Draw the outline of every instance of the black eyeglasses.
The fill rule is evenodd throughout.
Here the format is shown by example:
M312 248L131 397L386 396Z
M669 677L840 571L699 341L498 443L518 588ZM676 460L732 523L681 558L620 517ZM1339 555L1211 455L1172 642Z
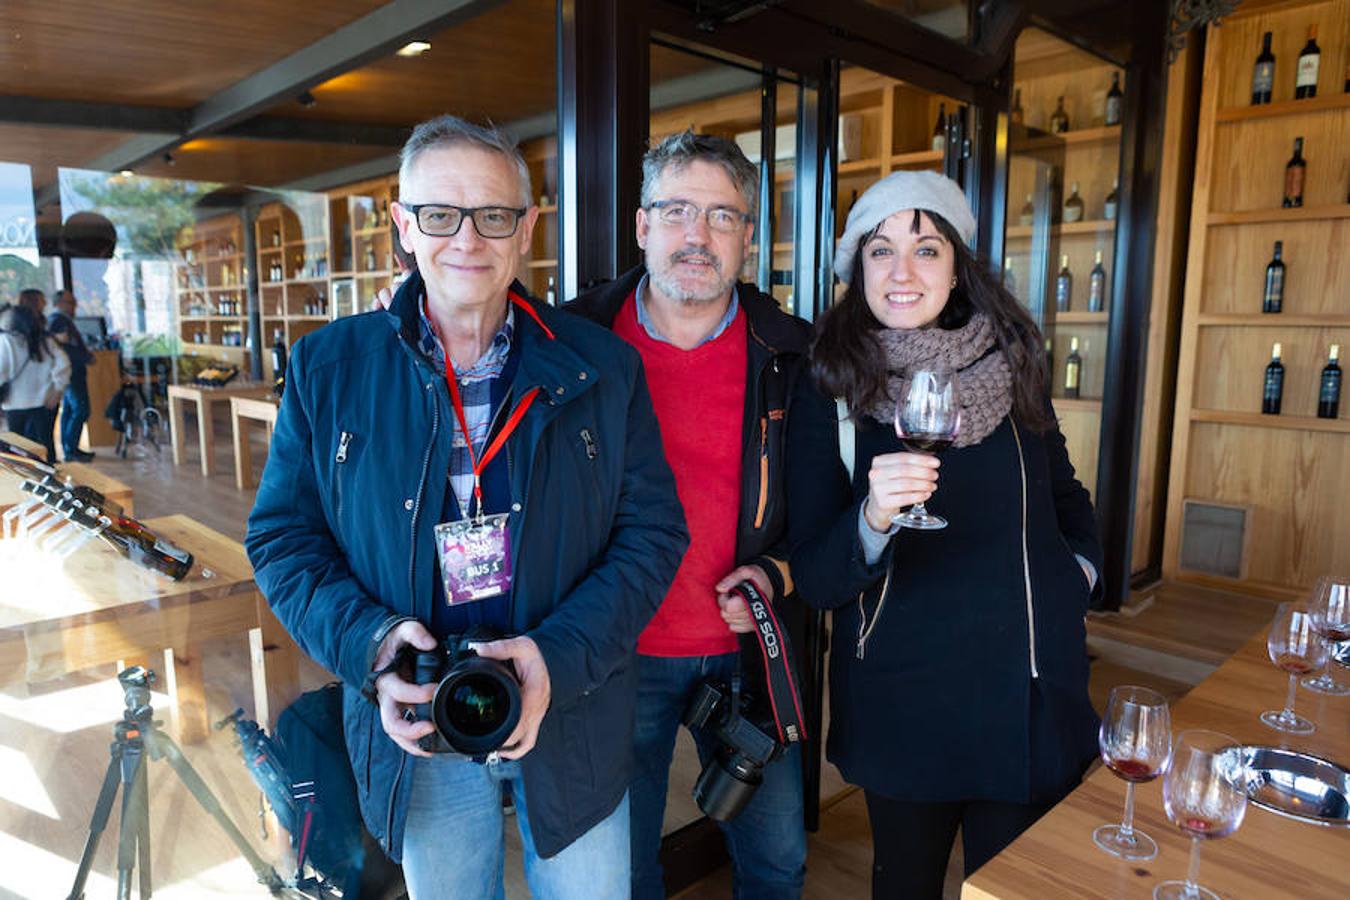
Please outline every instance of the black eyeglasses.
M706 209L689 201L679 200L657 200L649 204L648 209L655 211L658 219L665 224L678 227L686 227L696 222L700 216L706 216L709 227L714 230L722 232L734 232L752 220L749 215L737 209L729 207L714 207Z
M527 209L492 206L468 208L444 204L407 204L400 202L401 207L414 215L420 231L427 236L445 237L457 234L466 216L471 218L478 235L484 238L497 239L511 237L516 231L521 217Z

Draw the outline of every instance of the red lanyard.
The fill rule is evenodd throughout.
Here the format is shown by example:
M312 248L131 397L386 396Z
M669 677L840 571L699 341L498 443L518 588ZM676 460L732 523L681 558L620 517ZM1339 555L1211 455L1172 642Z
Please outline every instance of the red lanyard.
M445 377L458 423L463 434L470 458L474 480L474 496L480 516L483 509L481 474L500 450L517 427L541 390L538 386L531 389L513 409L505 424L479 458L475 453L457 380L449 353L442 343L446 358ZM539 326L551 341L556 338L530 305L511 292L510 301L525 311Z

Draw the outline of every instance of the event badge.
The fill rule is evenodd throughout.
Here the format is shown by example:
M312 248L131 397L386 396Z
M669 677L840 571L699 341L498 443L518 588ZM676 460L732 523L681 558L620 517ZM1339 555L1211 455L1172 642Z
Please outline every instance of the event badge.
M434 530L441 575L448 604L454 606L508 593L512 582L512 565L507 513L503 513L437 524Z

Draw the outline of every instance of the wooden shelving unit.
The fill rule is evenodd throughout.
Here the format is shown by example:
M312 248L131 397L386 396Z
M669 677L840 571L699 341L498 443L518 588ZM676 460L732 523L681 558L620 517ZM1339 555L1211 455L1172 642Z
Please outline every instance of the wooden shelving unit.
M261 325L264 379L272 378L270 353L265 350L280 335L288 347L329 320L333 315L330 281L331 250L328 200L317 195L310 203L271 203L260 210L255 225Z
M180 338L182 354L191 356L214 355L232 362L244 358L244 339L247 321L246 275L242 253L242 222L236 214L224 214L197 223L181 231L175 243L179 258L174 266L174 310L177 317L176 332Z
M1282 599L1309 586L1319 575L1350 566L1343 511L1350 471L1350 403L1343 402L1339 419L1315 418L1318 378L1331 342L1350 348L1350 265L1343 250L1350 240L1350 204L1346 204L1350 96L1343 94L1341 78L1346 69L1350 0L1318 0L1240 9L1207 35L1178 375L1163 568L1165 577L1247 590ZM1183 505L1188 501L1210 501L1248 508L1247 557L1242 580L1218 579L1180 568ZM1294 64L1311 24L1318 24L1322 57L1318 98L1293 100ZM1275 34L1275 103L1248 106L1252 62L1266 30ZM1295 135L1304 137L1308 171L1303 208L1281 208L1284 167ZM1260 313L1263 274L1274 240L1283 240L1287 272L1282 313ZM1282 343L1285 372L1282 415L1260 414L1264 368L1274 341Z

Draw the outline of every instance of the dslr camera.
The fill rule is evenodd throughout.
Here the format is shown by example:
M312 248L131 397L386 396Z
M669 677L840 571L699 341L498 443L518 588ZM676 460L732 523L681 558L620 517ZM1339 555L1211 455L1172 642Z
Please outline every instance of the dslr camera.
M416 706L417 718L431 720L436 729L418 741L423 750L435 753L456 753L481 760L500 748L518 725L521 712L520 683L513 669L503 662L478 656L468 645L500 640L504 635L487 626L475 626L464 633L447 637L442 646L430 651L421 651L409 646L402 649L415 684L438 684L432 702Z
M804 739L805 731L789 642L772 609L751 581L743 581L731 590L745 598L755 624L753 636L757 652L745 646L752 641L742 638L742 657L755 653L762 658L762 665L753 665L750 672L764 672L763 695L769 703L762 702L759 692L743 690L739 671L727 682L710 680L701 685L687 707L682 721L689 727L708 731L719 745L697 780L692 794L705 815L717 821L731 821L744 810L763 780L763 768L783 753L788 744Z

